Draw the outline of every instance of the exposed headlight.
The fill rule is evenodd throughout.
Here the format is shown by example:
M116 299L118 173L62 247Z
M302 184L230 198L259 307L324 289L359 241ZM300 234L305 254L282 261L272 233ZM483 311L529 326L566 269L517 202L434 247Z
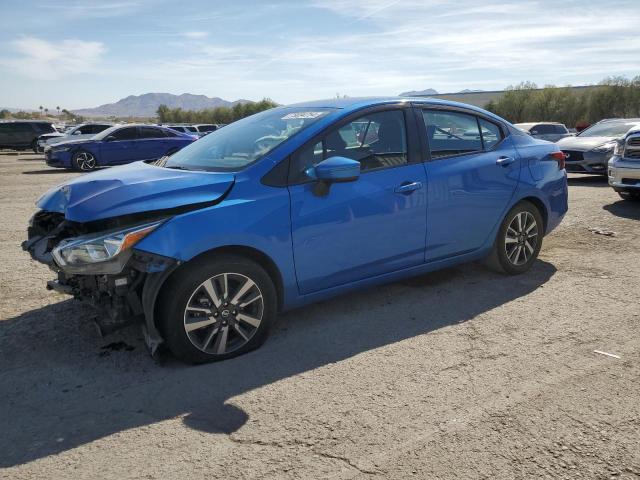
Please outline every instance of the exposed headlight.
M158 227L162 222L147 224L105 234L72 238L61 242L53 251L53 255L59 266L68 266L75 267L109 261L121 253L129 249Z
M624 149L625 143L624 145L624 140L616 142L615 143L614 155L616 155L622 157L624 156Z
M615 148L618 143L617 141L610 141L593 149L594 152L603 153L609 153L610 151L612 154Z
M52 148L51 149L56 152L63 152L68 151L73 147L71 146L58 146L54 145L50 147Z

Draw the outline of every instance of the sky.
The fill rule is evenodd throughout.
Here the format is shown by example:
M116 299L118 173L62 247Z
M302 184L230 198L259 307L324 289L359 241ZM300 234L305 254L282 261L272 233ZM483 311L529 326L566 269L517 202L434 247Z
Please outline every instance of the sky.
M189 1L175 0L0 0L0 106L35 109L40 105L70 109L92 107L148 92L189 93L220 97L229 100L270 98L282 104L337 96L396 95L405 91L433 88L442 93L471 89L497 90L527 80L541 85L583 85L596 83L608 76L640 76L640 11L637 0L524 0L507 2L491 0L360 0Z

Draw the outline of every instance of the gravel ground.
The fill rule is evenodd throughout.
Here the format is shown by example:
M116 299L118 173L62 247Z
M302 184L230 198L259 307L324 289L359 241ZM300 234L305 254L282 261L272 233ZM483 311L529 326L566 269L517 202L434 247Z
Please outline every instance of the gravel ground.
M527 275L505 278L473 263L343 297L282 315L269 341L259 350L230 361L190 368L168 358L161 367L148 356L138 329L132 327L101 339L90 321L92 311L62 295L44 290L45 281L53 277L47 268L30 260L20 247L35 199L46 189L75 175L46 168L41 156L0 154L0 478L226 479L231 478L452 478L640 478L640 342L638 338L640 278L640 205L621 201L600 177L570 177L570 210L562 225L545 240L539 261ZM589 231L592 226L617 232L612 238ZM620 359L597 354L594 350L615 353Z

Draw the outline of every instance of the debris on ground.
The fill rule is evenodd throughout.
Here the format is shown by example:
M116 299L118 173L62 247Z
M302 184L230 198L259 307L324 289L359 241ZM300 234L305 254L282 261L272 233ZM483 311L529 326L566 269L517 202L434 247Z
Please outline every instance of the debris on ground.
M135 349L135 346L130 345L123 341L118 341L116 342L112 342L100 348L102 350L99 355L102 357L110 355L111 352L118 351L131 351Z
M603 228L595 227L589 227L588 230L596 234L612 237L616 237L617 235L616 231L608 230Z
M595 353L607 356L618 359L622 358L621 357L615 354L610 353L598 350L594 350L594 354Z

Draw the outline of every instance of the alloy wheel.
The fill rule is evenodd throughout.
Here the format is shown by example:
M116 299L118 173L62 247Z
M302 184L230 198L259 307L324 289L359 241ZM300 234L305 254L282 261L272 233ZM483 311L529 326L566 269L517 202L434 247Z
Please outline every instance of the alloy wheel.
M188 338L195 347L208 354L221 355L235 351L250 341L257 331L261 324L264 312L264 302L262 293L256 283L247 276L237 273L222 273L208 279L198 286L188 300L184 313L184 327Z
M507 259L514 265L519 266L526 264L535 252L538 240L538 226L535 217L529 211L521 211L515 215L507 228L505 236L505 251Z
M77 154L76 159L77 164L80 170L85 171L93 170L96 166L96 162L95 157L91 154L87 152L81 152Z

